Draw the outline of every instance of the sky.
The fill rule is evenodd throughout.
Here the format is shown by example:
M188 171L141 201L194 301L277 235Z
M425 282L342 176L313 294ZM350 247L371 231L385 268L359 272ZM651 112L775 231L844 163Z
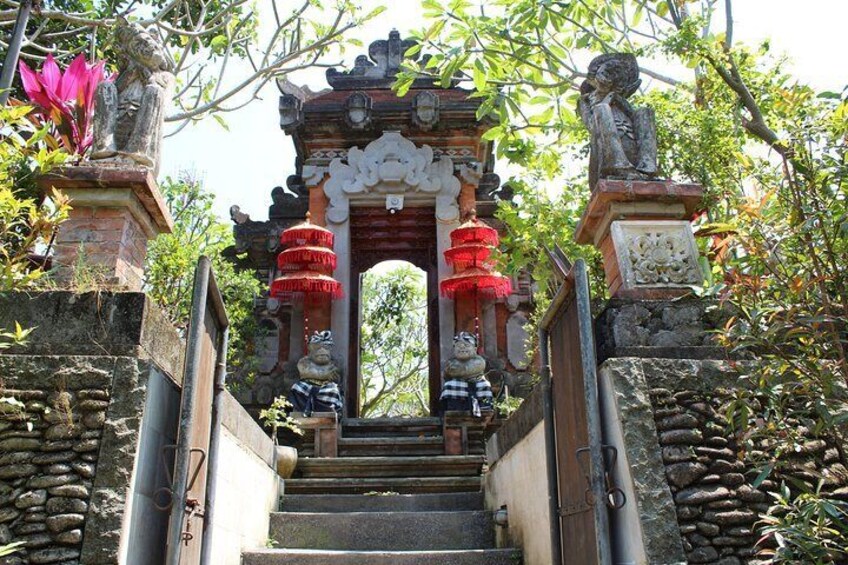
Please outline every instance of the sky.
M224 116L230 128L226 131L212 119L206 119L165 140L161 176L176 176L182 171L189 171L204 181L206 189L216 194L215 212L228 221L230 205L238 205L255 220L266 220L271 190L276 186L285 184L286 177L294 173L295 152L291 139L279 129L277 105L279 93L274 84L267 86L261 99L238 111ZM735 42L754 44L770 38L773 53L787 53L793 61L790 71L801 81L819 90L841 90L848 82L848 59L845 55L845 23L848 19L848 0L736 0L733 7ZM353 36L364 42L363 53L372 40L385 39L392 28L398 29L403 37L411 30L422 26L424 20L419 0L394 0L387 4L387 10L367 25L354 31ZM326 88L322 69L302 72L291 77L292 82L309 85L314 91ZM344 68L349 68L360 50L354 49L346 54ZM387 2L364 0L364 6L376 6ZM504 166L498 166L495 171L503 174Z

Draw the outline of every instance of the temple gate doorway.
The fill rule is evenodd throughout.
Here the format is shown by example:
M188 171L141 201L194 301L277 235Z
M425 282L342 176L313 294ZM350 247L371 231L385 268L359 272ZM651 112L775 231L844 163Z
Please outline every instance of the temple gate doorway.
M368 207L353 207L350 211L351 257L350 298L351 302L349 362L345 386L345 401L347 417L360 417L362 382L360 347L361 340L362 284L363 276L375 266L386 261L405 261L421 271L426 289L427 403L430 415L438 413L438 398L441 384L440 375L438 285L437 249L435 212L433 207L409 207L389 215L384 208Z
M359 340L360 418L384 417L425 417L430 415L428 359L427 293L425 272L405 261L387 261L379 264L360 276Z

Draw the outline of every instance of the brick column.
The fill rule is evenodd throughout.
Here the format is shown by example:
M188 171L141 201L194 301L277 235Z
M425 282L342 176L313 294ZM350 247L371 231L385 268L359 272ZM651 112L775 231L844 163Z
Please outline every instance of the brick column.
M602 253L606 280L611 297L622 298L658 299L677 297L688 293L694 287L703 284L697 248L689 221L703 196L703 188L694 184L679 184L668 180L634 181L602 179L597 183L574 236L578 243L595 245Z
M62 168L40 178L39 185L43 190L54 188L68 197L72 208L68 218L59 228L54 245L55 253L53 263L57 266L59 280L72 281L78 268L90 269L91 282L109 287L121 287L135 291L142 289L144 265L148 242L161 233L170 233L174 226L151 172L144 168L79 166Z

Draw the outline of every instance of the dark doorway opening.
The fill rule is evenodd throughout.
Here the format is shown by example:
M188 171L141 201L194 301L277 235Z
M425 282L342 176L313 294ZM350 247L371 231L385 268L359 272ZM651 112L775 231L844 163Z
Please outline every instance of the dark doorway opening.
M429 414L437 414L440 379L437 244L435 211L433 207L407 208L391 215L385 208L367 207L353 207L350 214L351 251L350 296L351 304L349 361L345 386L346 416L359 418L361 390L360 358L361 296L361 276L379 263L387 261L405 261L423 271L426 283L428 368L427 368Z

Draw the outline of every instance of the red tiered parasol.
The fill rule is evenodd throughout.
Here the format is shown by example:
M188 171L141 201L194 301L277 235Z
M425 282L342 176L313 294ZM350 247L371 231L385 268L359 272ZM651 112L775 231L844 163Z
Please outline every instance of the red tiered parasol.
M302 246L317 246L332 249L334 244L334 234L329 230L320 226L311 223L311 214L307 212L305 221L283 231L279 240L283 246L289 246L293 245Z
M455 247L467 243L477 243L490 246L495 248L499 243L499 237L497 231L492 227L472 216L471 219L465 222L451 232L450 236L452 244Z
M475 331L482 350L482 341L479 329L479 298L495 299L508 296L512 291L512 286L509 278L493 270L493 266L489 260L499 240L497 231L483 222L473 217L450 233L452 247L444 252L446 262L456 268L456 273L440 282L440 291L443 296L453 299L458 295L467 293L471 295L475 306Z
M270 290L271 297L288 301L294 301L302 298L308 303L320 302L325 299L337 299L343 296L342 284L331 276L337 265L337 257L333 251L334 235L331 231L311 223L310 214L306 213L306 221L283 231L280 237L281 245L290 247L280 252L277 258L278 269L282 274L271 283ZM309 315L305 308L304 313L304 336L308 341L309 331Z
M333 251L324 247L312 246L296 246L280 252L277 258L277 264L280 271L295 271L300 269L305 266L310 270L318 271L322 271L326 270L330 272L334 271L337 265L337 257Z
M467 292L475 294L475 299L480 296L491 299L506 297L511 293L512 288L510 279L499 273L476 267L470 267L443 280L440 285L441 293L448 298L454 298L458 294Z
M271 285L271 296L277 298L292 298L298 294L310 296L327 296L334 299L341 298L344 294L340 283L328 275L308 270L298 270L281 275L274 280Z

